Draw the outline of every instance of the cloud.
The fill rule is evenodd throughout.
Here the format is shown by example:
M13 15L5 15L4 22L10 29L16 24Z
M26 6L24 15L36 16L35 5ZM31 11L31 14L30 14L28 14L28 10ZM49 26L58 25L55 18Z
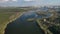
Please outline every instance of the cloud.
M18 0L0 0L0 4L1 3L12 1L16 2Z
M21 5L25 6L29 6L38 5L43 5L41 6L46 5L60 5L59 2L60 4L60 0L0 0L0 5L8 5L6 4L10 5L14 5L23 6ZM5 4L5 2L6 2L6 3Z
M19 0L11 0L17 2Z
M36 1L34 0L23 0L26 1Z
M10 0L8 0L0 0L0 2L6 2Z
M4 1L8 1L10 0L6 0Z

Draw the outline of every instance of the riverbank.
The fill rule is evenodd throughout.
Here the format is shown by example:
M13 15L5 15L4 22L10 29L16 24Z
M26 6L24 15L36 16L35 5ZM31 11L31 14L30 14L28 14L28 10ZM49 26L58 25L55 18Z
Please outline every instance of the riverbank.
M17 12L15 16L13 15L10 17L14 16L14 18L9 20L5 26L4 30L6 28L7 24L12 23L10 22L14 21L22 15L23 15L24 12L18 12L18 14Z
M1 23L1 25L0 25L0 34L4 34L4 31L8 23L12 22L13 21L15 20L18 18L23 14L23 12L15 12L14 14L11 15L9 17L5 15L4 19L6 17L6 19L5 19L6 20ZM6 13L7 15L9 15L9 13L8 14ZM4 13L3 13L4 14ZM4 15L3 16L4 16ZM2 19L3 19L3 18Z

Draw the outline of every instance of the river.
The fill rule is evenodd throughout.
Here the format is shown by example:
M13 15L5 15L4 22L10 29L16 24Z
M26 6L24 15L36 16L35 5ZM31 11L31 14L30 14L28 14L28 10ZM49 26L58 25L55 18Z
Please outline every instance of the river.
M30 12L26 12L21 16L14 21L8 24L7 25L6 29L5 30L5 34L44 34L43 30L41 29L35 21L29 22L28 23L27 19L32 18L42 18L42 16L37 15L36 12L32 11L28 11Z

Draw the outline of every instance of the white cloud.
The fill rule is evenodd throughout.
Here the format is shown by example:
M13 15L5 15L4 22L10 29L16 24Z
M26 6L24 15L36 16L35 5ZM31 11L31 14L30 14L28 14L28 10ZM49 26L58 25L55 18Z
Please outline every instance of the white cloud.
M13 0L11 1L15 1L15 2L19 0Z
M10 0L0 0L0 3L6 2Z
M0 3L9 2L10 1L11 2L12 1L16 2L18 0L0 0Z
M42 0L23 0L26 1L44 1Z
M4 1L8 1L10 0L6 0Z
M23 0L26 1L36 1L34 0Z

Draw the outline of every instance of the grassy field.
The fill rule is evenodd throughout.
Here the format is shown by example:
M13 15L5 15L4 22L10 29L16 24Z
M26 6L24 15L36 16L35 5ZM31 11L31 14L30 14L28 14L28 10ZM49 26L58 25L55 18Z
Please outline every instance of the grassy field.
M4 34L4 30L6 26L9 22L10 21L11 21L19 16L22 12L21 13L22 10L13 9L15 10L11 9L1 9L0 7L0 34Z
M4 30L5 26L7 23L8 20L9 22L9 17L15 13L9 13L5 12L7 13L0 13L0 34L2 34Z

